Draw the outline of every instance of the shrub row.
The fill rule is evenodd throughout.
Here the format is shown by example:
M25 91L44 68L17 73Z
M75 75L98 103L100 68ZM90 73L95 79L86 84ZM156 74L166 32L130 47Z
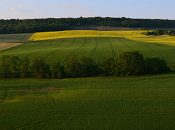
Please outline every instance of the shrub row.
M165 29L156 29L156 30L151 32L147 31L146 35L156 35L154 36L159 35L168 35L175 36L175 31L173 30L168 31Z
M80 61L78 62L76 57L73 53L70 57L67 62L64 66L59 63L61 62L57 62L53 61L48 65L45 61L43 57L36 57L32 60L32 64L27 56L25 58L21 60L18 56L13 56L3 55L1 58L0 74L1 78L27 78L31 77L38 78L49 78L56 79L72 77L82 77L103 76L132 76L148 74L155 74L165 72L169 72L170 70L165 61L165 60L158 58L160 57L148 58L144 59L143 55L138 52L140 51L125 51L127 52L123 52L114 58L111 57L107 58L105 56L98 62L86 57L82 57Z

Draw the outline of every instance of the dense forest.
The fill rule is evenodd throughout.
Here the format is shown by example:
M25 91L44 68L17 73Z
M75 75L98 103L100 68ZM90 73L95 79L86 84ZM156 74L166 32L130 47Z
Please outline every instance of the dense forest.
M175 28L175 20L152 19L134 19L122 17L123 18L118 18L104 17L106 18L100 17L88 17L86 18L80 17L78 18L57 18L37 19L24 19L22 20L18 19L0 20L0 33L3 34L22 33L32 33L36 32L53 31L68 30L72 27L80 27L89 26L93 27L97 26L122 27L145 28Z
M71 55L67 62L64 66L59 63L59 61L53 61L48 65L42 57L35 57L30 64L30 61L28 57L21 59L20 60L18 56L13 56L3 55L1 58L0 73L0 77L3 78L45 78L50 79L48 78L57 79L63 78L78 77L82 77L103 76L131 76L149 74L153 74L165 72L169 72L170 70L165 61L165 60L158 58L160 57L148 58L144 59L143 55L138 52L140 51L125 51L127 52L123 52L114 58L111 57L107 58L103 56L102 60L97 63L92 59L86 57L82 57L80 61L81 62L79 62L74 54Z

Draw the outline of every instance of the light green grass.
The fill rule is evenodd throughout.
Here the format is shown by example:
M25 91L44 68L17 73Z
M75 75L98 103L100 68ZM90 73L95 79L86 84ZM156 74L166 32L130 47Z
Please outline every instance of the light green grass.
M168 64L168 65L172 66L174 64L175 52L175 47L171 46L154 43L135 41L122 38L114 38L107 37L109 38L76 38L52 40L44 41L27 42L15 47L1 51L0 52L0 57L3 55L13 55L18 56L23 59L26 55L30 58L31 62L35 56L40 56L44 57L47 63L50 63L52 60L59 61L63 64L65 64L71 54L74 53L77 57L79 61L83 55L91 58L97 61L101 60L103 55L107 56L105 57L110 57L110 56L114 57L124 51L134 50L138 50L141 54L142 53L145 58L147 57L151 57L158 56L161 58L165 59Z
M174 122L175 114L174 107L175 109L175 81L175 74L166 74L168 75L163 75L128 78L100 78L94 79L90 78L84 79L45 80L36 81L32 80L0 80L0 100L5 99L0 104L0 123L1 121L0 130L11 129L129 129L159 129L166 130L175 128ZM55 90L40 91L51 85Z

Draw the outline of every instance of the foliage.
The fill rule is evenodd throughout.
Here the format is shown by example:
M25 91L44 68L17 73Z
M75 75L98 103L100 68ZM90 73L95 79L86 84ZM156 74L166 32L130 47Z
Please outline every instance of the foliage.
M79 76L79 75L81 68L79 67L81 67L77 60L76 56L73 54L72 53L66 64L64 68L64 70L69 76L70 77L75 77Z
M10 66L9 68L12 75L10 76L14 78L19 78L20 77L19 74L20 70L21 62L18 56L12 56L9 58L9 62Z
M165 61L164 59L160 60L160 58L148 58L144 61L143 55L138 52L140 51L126 51L117 56L113 59L112 57L106 58L104 55L100 62L96 63L91 59L84 56L81 58L81 62L78 62L76 56L72 53L69 58L67 62L63 67L60 63L60 62L55 63L53 60L50 65L46 63L43 57L35 57L32 62L31 69L31 71L29 70L30 66L29 58L27 57L26 56L24 60L20 60L18 56L13 56L9 58L9 56L4 56L0 59L3 59L2 66L1 70L2 78L8 78L12 77L17 78L21 77L23 78L34 77L39 79L44 78L60 79L66 77L82 77L103 76L131 76L147 74L152 74L166 72L170 72L170 70Z
M1 77L4 78L9 78L10 76L10 68L9 57L11 57L7 55L3 55L1 58L1 70L0 68L1 72Z
M166 34L173 35L175 32L175 31L171 30L169 32L165 29L156 29L156 30L151 32L147 31L146 35L168 35Z
M145 69L147 74L152 74L165 72L169 72L170 70L168 66L167 68L167 64L165 60L158 58L160 57L155 57L153 58L146 58L145 63Z
M53 60L50 65L50 71L52 80L53 79L59 79L63 78L64 73L63 66L61 66L60 62L55 63Z
M125 17L120 18L104 17L106 18L98 17L88 17L86 18L81 17L77 18L57 18L37 19L27 19L21 20L17 19L1 20L0 21L0 32L1 34L20 33L30 33L37 32L52 31L67 30L71 28L71 27L84 26L104 26L123 27L131 27L136 28L140 27L153 28L174 28L175 26L175 20L171 20L151 19L139 19L123 18Z
M36 78L49 78L50 77L49 66L46 64L44 59L42 58L44 57L38 57L40 58L36 57L35 57L33 61L33 63L31 68L32 72L32 76L34 76Z
M81 67L82 77L86 77L90 76L93 71L94 73L95 68L94 70L94 63L93 65L94 61L93 60L84 56L83 56L80 61Z
M103 56L101 63L100 70L101 68L101 73L99 73L103 76L108 76L112 75L112 71L111 64L113 64L113 62L114 62L112 57L106 58L106 56Z
M144 74L145 66L145 62L142 54L141 54L137 51L132 51L134 52L128 51L127 52L123 52L115 58L115 73L113 74L118 75L127 76L132 75L140 75Z
M30 62L28 57L25 57L22 61L21 70L22 74L21 75L22 78L26 78L30 77L30 69L29 71L30 67Z

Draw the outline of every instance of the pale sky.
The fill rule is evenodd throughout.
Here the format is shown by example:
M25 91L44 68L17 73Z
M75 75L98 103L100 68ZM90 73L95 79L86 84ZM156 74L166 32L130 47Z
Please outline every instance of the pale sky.
M103 17L124 17L129 18L160 19L174 19L175 21L175 0L0 0L0 19L24 19L45 18L65 18L69 17L76 18L81 16L84 17L94 17L98 16Z

